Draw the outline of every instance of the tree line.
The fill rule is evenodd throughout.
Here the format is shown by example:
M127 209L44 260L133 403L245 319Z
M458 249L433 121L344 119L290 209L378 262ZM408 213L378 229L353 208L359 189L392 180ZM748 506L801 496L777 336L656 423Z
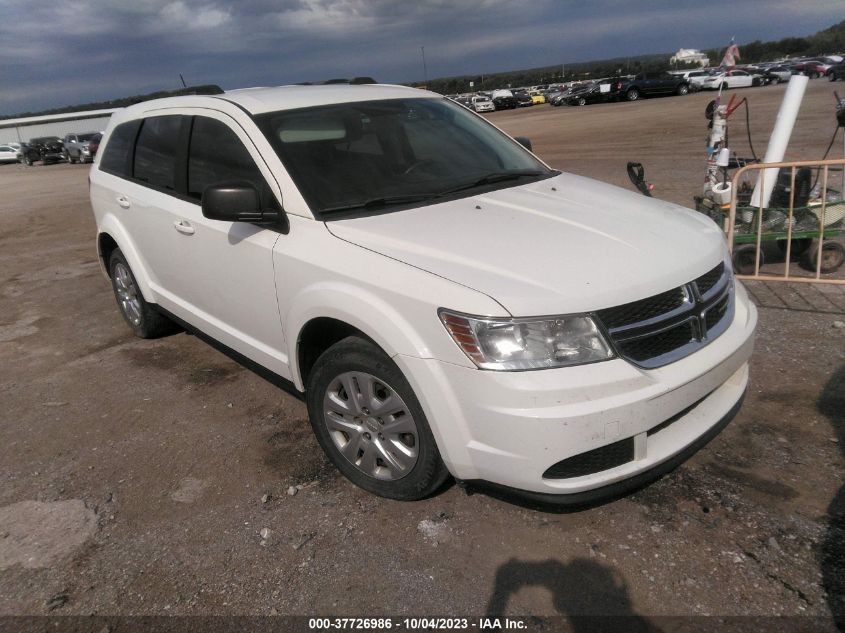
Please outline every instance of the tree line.
M697 64L670 64L671 53L665 53L558 65L480 75L467 75L429 80L426 88L442 94L450 94L505 87L527 86L603 77L669 70L697 68ZM758 40L746 43L738 43L742 63L752 63L787 58L816 56L845 51L845 20L807 37L791 37L765 42ZM725 48L704 49L711 66L717 66L721 61ZM412 86L422 86L424 82L412 82Z

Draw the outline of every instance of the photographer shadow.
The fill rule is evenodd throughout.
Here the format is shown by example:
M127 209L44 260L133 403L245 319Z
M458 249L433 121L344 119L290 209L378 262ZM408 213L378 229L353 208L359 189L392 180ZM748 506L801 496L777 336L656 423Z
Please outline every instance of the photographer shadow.
M845 486L841 486L827 509L828 526L821 552L822 583L827 595L828 606L839 631L845 632ZM817 402L818 411L829 419L838 440L838 447L845 457L845 365L842 365L831 377L825 386Z
M554 608L560 615L567 616L570 628L575 633L598 631L636 633L660 633L660 629L633 611L626 583L616 570L587 559L576 559L567 564L551 559L539 562L526 562L512 559L498 567L494 587L485 611L488 617L501 617L505 615L510 599L524 587L542 587L547 589L552 596Z

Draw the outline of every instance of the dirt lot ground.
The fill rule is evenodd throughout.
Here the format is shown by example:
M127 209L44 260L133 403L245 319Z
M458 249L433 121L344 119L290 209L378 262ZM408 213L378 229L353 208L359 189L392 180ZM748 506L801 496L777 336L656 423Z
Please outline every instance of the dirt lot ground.
M187 333L149 342L131 337L95 259L93 219L87 197L86 166L66 165L26 167L0 166L0 609L0 614L465 614L539 614L740 615L845 616L845 293L828 287L749 285L760 307L760 326L747 400L736 420L699 454L662 480L628 497L578 512L549 513L453 487L422 503L399 503L373 497L348 484L326 463L310 431L304 406ZM707 93L683 97L573 108L539 107L491 115L508 132L532 137L536 151L554 166L628 187L625 162L642 161L659 197L687 205L702 182ZM819 158L834 128L832 85L820 80L811 82L790 150L790 158ZM754 143L762 154L784 88L742 90L752 103ZM744 131L737 121L731 136L742 151ZM831 622L813 620L813 628L828 628Z

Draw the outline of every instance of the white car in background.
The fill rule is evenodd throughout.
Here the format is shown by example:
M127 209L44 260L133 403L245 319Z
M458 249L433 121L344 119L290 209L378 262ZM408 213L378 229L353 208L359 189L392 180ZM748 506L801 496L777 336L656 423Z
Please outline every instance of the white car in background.
M495 107L493 102L490 97L482 96L476 96L472 97L471 104L473 110L477 112L490 112L495 111Z
M690 85L694 86L698 89L701 89L705 80L706 80L711 76L711 72L706 70L694 70L684 74L684 76Z
M717 74L710 77L706 78L702 84L702 89L710 89L717 90L721 88L726 89L749 87L753 86L754 80L753 76L745 71L739 70L733 70Z
M17 149L8 144L6 145L0 145L0 163L13 162L18 162L18 158L19 148Z

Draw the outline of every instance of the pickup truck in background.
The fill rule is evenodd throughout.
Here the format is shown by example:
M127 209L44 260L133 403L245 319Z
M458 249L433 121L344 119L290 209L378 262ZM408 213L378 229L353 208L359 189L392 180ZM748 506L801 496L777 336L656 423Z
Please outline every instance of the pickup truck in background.
M635 101L645 96L678 95L686 95L689 91L689 82L682 76L673 75L667 72L642 72L631 78L620 78L615 85L616 92L619 98L631 101Z

